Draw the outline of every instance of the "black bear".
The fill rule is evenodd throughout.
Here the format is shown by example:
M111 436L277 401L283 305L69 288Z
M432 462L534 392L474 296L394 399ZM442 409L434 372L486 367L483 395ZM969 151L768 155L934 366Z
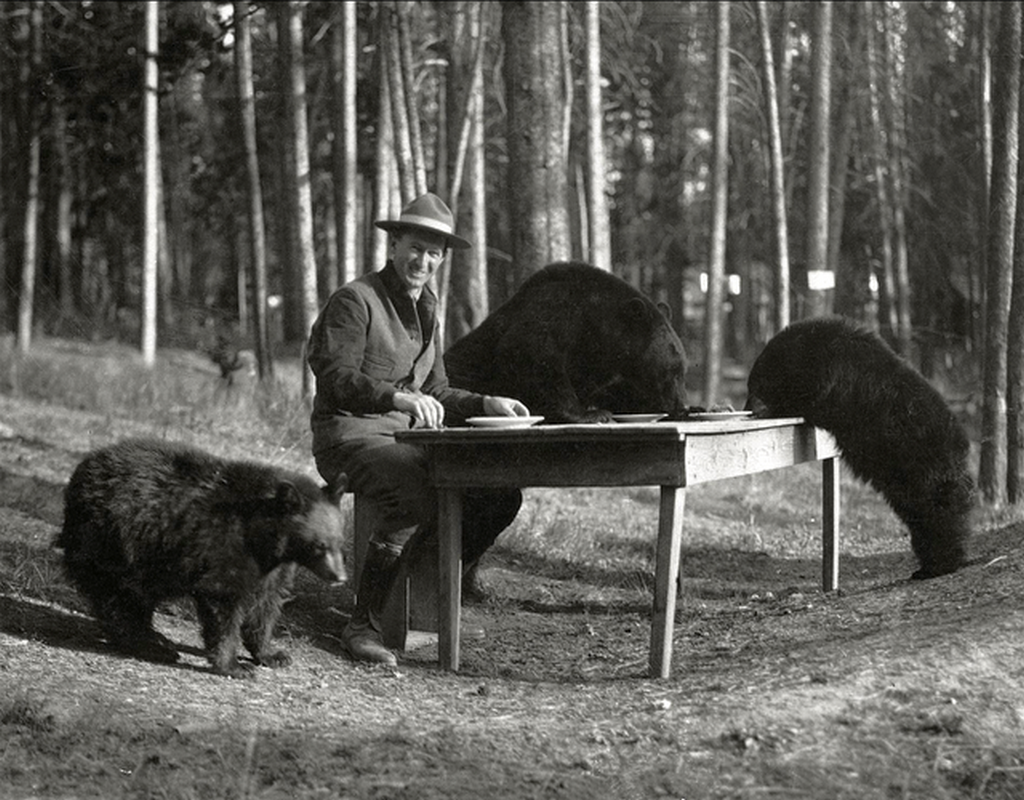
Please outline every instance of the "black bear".
M928 578L953 572L964 564L975 486L968 467L969 439L940 394L876 334L840 317L808 319L791 325L770 340L753 365L748 378L748 408L761 415L798 416L832 433L853 473L879 491L910 531L912 548L920 564L913 578Z
M678 418L686 414L685 357L682 342L658 307L624 280L584 263L566 262L546 266L526 280L516 294L483 321L480 326L453 344L444 356L450 384L482 393L516 397L548 422L611 422L613 412L663 412Z
M344 580L344 521L338 504L344 487L321 487L307 477L260 464L225 460L191 447L157 440L131 439L92 452L76 468L66 489L64 525L54 544L64 549L63 562L69 579L86 598L114 646L141 657L171 663L179 657L172 643L152 628L153 613L161 601L190 596L194 599L208 657L215 672L234 677L253 675L254 665L237 658L243 643L257 665L282 666L291 662L286 652L272 649L271 635L299 564L327 582Z

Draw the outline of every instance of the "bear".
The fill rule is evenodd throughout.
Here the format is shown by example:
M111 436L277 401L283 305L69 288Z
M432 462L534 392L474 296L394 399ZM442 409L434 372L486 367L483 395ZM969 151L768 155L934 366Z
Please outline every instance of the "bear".
M195 603L206 653L214 672L231 677L252 677L257 664L276 668L291 663L287 652L272 648L272 634L299 564L329 583L344 580L344 522L339 499L346 486L321 487L307 477L258 463L225 460L191 446L154 439L129 439L91 452L76 467L65 490L64 523L53 545L63 549L63 564L69 580L87 600L111 644L118 650L154 661L173 664L179 657L174 645L151 626L159 602L191 596ZM253 663L239 661L240 645L247 647Z
M911 578L924 579L952 573L965 564L976 488L968 466L969 439L940 393L877 334L843 317L824 317L792 323L769 341L749 371L747 408L759 416L798 416L832 434L853 473L879 491L909 530L912 549L920 565Z
M581 261L551 263L530 276L510 299L487 317L478 327L450 345L443 358L450 385L482 393L516 397L547 423L608 423L616 413L662 412L677 420L688 414L685 380L687 357L682 343L662 309L621 278ZM465 592L467 599L483 598L475 565L492 543L467 532L464 542Z
M583 262L559 262L542 268L525 281L518 291L476 328L451 345L443 357L450 385L482 393L515 397L527 405L532 414L544 416L546 423L578 423L611 422L613 413L662 412L679 419L687 412L685 383L686 355L681 341L660 308L624 280Z

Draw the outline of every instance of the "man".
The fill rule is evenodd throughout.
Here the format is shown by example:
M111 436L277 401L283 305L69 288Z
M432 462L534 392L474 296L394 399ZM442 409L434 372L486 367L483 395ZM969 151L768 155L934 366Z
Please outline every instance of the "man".
M374 501L380 523L371 538L357 591L356 609L341 636L353 659L397 665L397 658L382 642L379 618L398 570L398 559L415 532L418 540L434 533L437 513L436 492L429 483L423 452L416 446L395 442L394 431L416 426L440 428L448 416L461 420L474 415L525 416L530 413L523 403L510 398L485 396L449 386L438 342L437 298L430 283L450 247L467 248L471 243L454 234L452 212L435 194L427 193L410 202L397 220L380 220L374 224L390 233L390 259L381 271L367 274L343 286L331 296L312 328L307 357L317 382L312 416L313 452L320 474L331 484L342 471L348 475L350 489ZM519 490L469 491L464 499L464 522L487 547L515 517L522 499ZM483 553L463 554L468 565Z

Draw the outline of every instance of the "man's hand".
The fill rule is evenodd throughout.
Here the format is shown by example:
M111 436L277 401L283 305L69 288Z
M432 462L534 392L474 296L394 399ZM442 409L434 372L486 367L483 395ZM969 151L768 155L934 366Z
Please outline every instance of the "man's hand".
M393 402L395 409L409 414L417 421L427 428L441 428L444 422L445 410L443 405L434 397L420 393L396 392L393 398Z
M498 396L484 396L484 405L485 413L490 416L530 416L529 409L521 402L516 399Z

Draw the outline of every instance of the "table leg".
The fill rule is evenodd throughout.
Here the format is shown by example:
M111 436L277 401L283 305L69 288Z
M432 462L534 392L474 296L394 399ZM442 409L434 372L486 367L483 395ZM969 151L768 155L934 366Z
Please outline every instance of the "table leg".
M652 626L649 669L652 677L668 678L670 673L674 631L677 589L679 579L683 520L685 505L685 487L661 486Z
M822 542L823 550L822 573L822 587L824 592L835 591L838 587L839 561L839 550L838 546L840 510L840 472L838 459L834 457L822 459L823 485L822 508Z
M439 569L438 616L438 642L440 667L445 670L457 671L459 667L462 564L462 502L461 489L439 489L438 504Z

